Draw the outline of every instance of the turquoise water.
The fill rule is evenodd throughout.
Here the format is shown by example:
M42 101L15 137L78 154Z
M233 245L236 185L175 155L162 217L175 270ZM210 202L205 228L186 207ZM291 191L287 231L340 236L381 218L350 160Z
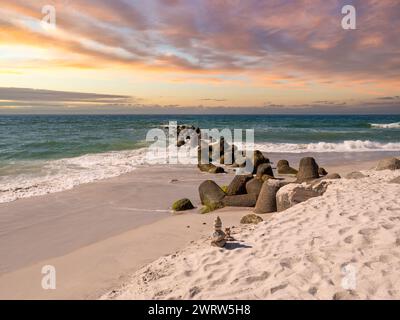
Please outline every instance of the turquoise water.
M23 197L68 189L80 184L119 175L133 170L138 166L144 164L144 148L151 143L145 141L148 130L161 127L171 121L211 129L254 129L256 148L268 153L291 154L309 153L321 155L325 154L327 159L340 158L342 153L359 159L377 158L380 153L400 153L400 115L341 116L313 115L296 116L284 115L148 115L54 115L48 116L20 115L16 116L0 116L0 202L10 201Z
M205 128L226 128L255 129L255 143L288 144L288 152L292 151L292 144L304 144L324 142L329 143L341 143L345 141L369 141L383 144L392 143L400 143L400 115L388 116L265 116L248 115L244 116L236 115L226 116L222 115L202 116L156 116L134 115L119 116L115 115L87 116L76 115L60 116L0 116L0 166L21 160L40 160L59 159L80 156L80 155L142 148L147 145L145 139L147 131L152 128L156 128L173 120ZM395 124L399 125L392 128L371 127L371 124Z

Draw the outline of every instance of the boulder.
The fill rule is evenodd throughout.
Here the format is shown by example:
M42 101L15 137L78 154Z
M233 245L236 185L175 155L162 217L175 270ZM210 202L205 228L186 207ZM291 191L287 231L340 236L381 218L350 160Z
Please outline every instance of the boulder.
M277 170L278 174L297 174L298 172L297 170L289 166L289 162L286 160L279 160L277 166Z
M269 159L264 157L264 156L261 151L257 150L255 152L254 150L253 168L253 174L256 174L257 172L258 166L264 163L270 163Z
M225 173L225 172L224 168L216 166L211 167L208 171L209 173L216 174Z
M263 221L263 219L259 216L255 214L249 214L244 216L243 216L240 221L241 224L257 224Z
M263 183L263 182L261 179L253 178L246 183L246 190L248 194L254 194L258 197L260 193Z
M271 179L275 179L273 176L267 175L266 174L261 177L261 181L265 182L266 181Z
M267 213L276 212L277 210L276 195L281 186L281 184L277 181L270 180L263 183L260 193L258 197L254 212L257 213Z
M182 211L194 209L194 207L190 200L186 198L182 199L181 199L173 203L172 208L172 210L177 211Z
M287 166L289 166L289 162L286 160L279 160L277 164L277 168Z
M318 173L320 176L324 176L328 175L328 173L324 168L320 167L319 166Z
M222 205L222 201L225 196L224 192L214 181L210 180L205 180L207 181L202 182L199 187L199 192L201 203L206 206L215 207L219 207L217 206Z
M318 168L319 170L319 168L314 158L310 157L304 157L306 158L302 158L300 162L299 171L297 175L297 182L300 183L305 182L303 181L308 181L319 178Z
M394 179L389 182L392 183L400 184L400 177L398 177Z
M376 168L376 170L380 171L381 170L396 170L400 169L400 160L396 158L386 158L388 159L381 160L378 164Z
M246 194L246 183L254 177L251 175L236 175L228 186L227 195L231 196L234 195Z
M360 179L368 177L360 172L352 172L348 174L347 174L345 178L348 179Z
M239 194L241 195L226 196L222 201L222 202L224 206L237 207L253 207L256 205L257 197L255 194Z
M274 177L273 171L271 165L268 163L263 163L259 165L257 169L256 176L259 179L261 179L263 175L267 175L273 177Z
M209 172L209 170L214 169L216 166L214 164L208 163L210 164L198 164L198 169L199 167L200 171L205 172Z
M286 185L279 190L276 195L277 207L278 212L283 211L297 204L305 201L311 198L321 196L327 190L327 185L324 181L320 181L313 185L313 186L305 184L297 184L295 183Z

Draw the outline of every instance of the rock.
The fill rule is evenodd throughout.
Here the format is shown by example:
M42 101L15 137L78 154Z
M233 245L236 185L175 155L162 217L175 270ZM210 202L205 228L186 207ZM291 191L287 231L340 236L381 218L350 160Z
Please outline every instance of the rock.
M200 171L204 172L208 172L213 169L217 167L216 166L212 164L198 164L198 169L199 167Z
M225 196L225 194L223 191L214 181L210 180L207 180L200 184L199 188L199 192L201 203L206 206L215 207L222 207L222 201Z
M352 172L346 175L346 179L360 179L368 177L360 172Z
M310 157L304 157L306 158L302 158L300 162L299 171L297 175L297 182L300 183L305 182L303 181L308 181L319 178L318 170L319 168L314 158Z
M228 241L235 241L235 240L231 235L231 228L225 228L225 235L226 233L225 240Z
M400 184L400 177L398 177L394 179L389 182L392 183Z
M321 196L326 190L328 184L324 181L319 181L313 185L299 184L294 183L290 184L283 187L278 191L276 196L277 204L277 208L278 212L283 211L297 204L305 201L311 198Z
M181 199L173 203L172 208L172 210L177 211L182 211L194 209L194 207L190 200L186 198L182 199Z
M263 221L263 219L259 216L255 214L249 214L244 216L243 216L240 221L241 224L257 224Z
M254 207L256 204L257 200L257 196L254 194L239 194L241 195L226 196L222 201L222 202L224 206L237 207Z
M263 182L261 179L253 178L246 183L246 190L248 194L254 194L258 197L260 193L263 183Z
M378 164L376 168L376 170L380 171L381 170L396 170L400 169L400 160L396 158L389 158L387 159L381 160Z
M273 177L274 177L273 171L271 165L268 163L263 163L259 165L257 169L256 176L257 178L261 179L263 175L267 175Z
M289 162L286 160L279 160L277 164L277 168L287 166L289 166Z
M268 175L264 175L261 177L261 181L264 182L271 179L276 179L272 176Z
M221 167L215 166L214 164L210 163L208 164L198 164L198 168L203 172L206 172L214 174L225 173L225 170Z
M213 246L220 247L220 248L224 247L226 243L225 236L226 236L224 232L222 230L222 222L219 216L218 216L215 221L214 224L214 231L212 235L212 239L211 244Z
M253 168L253 174L256 174L257 172L258 166L265 163L270 163L269 159L264 157L264 156L261 151L257 150L255 152L254 150Z
M324 168L320 167L319 166L318 173L320 176L324 176L328 175L328 173Z
M235 175L235 176L231 182L228 187L227 194L228 195L230 196L235 195L246 194L246 183L254 177L251 175Z
M225 172L224 168L216 166L214 166L208 170L209 173L216 174L225 173Z
M286 160L279 160L277 166L277 170L278 174L297 174L298 172L297 170L289 166L289 162Z
M267 213L276 212L277 210L276 195L281 186L278 181L271 181L273 180L264 182L257 200L254 212L259 213Z
M184 140L181 140L177 141L177 146L178 148L184 145L185 145L185 141Z

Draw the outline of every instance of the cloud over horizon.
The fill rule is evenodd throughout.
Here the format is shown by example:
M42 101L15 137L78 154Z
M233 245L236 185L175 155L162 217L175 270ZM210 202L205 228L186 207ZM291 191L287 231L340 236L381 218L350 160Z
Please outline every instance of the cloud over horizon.
M80 113L109 114L225 114L229 113L234 114L374 114L400 114L399 101L388 101L383 97L368 101L358 101L351 104L340 101L315 101L309 104L285 105L280 105L267 102L262 106L252 106L236 107L226 106L188 105L184 106L176 105L143 104L140 100L130 96L90 93L57 91L22 88L0 88L0 114L8 114L29 113L33 110L39 114L46 114L50 113L61 114ZM202 100L206 102L216 100L207 98ZM222 98L220 102L226 101Z
M400 2L396 0L379 1L375 0L330 1L318 0L274 0L268 1L244 0L151 0L144 2L124 0L16 0L3 3L0 9L0 81L1 86L36 87L31 77L37 77L42 88L77 91L82 82L87 89L105 92L106 81L115 80L110 87L110 93L137 96L151 103L174 103L187 105L196 101L231 104L242 106L249 104L262 106L263 100L270 98L277 104L292 104L296 102L331 101L337 96L347 101L355 97L369 99L395 95L400 84L400 39L397 34L400 27ZM57 11L57 31L44 30L40 24L42 5L53 4ZM346 4L353 4L357 10L357 30L342 30L341 25L341 7ZM176 92L176 96L158 102L152 93ZM70 77L69 86L60 80L60 72ZM134 81L133 85L126 84L130 74ZM233 90L228 96L225 92L227 88ZM93 80L91 84L82 74ZM191 99L186 92L193 92ZM57 87L53 77L59 82Z

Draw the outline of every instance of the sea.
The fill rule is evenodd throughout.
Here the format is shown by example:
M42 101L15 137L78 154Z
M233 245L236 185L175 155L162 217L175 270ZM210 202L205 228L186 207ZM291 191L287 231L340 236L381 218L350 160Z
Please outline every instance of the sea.
M153 141L146 141L146 137L150 129L162 129L172 121L176 121L180 125L190 125L206 129L254 129L255 148L272 155L274 159L300 157L304 154L317 156L319 160L330 163L348 161L377 159L387 155L400 156L400 115L0 115L0 203L70 189L78 185L117 176L133 171L139 167L149 165L146 161L146 154Z

